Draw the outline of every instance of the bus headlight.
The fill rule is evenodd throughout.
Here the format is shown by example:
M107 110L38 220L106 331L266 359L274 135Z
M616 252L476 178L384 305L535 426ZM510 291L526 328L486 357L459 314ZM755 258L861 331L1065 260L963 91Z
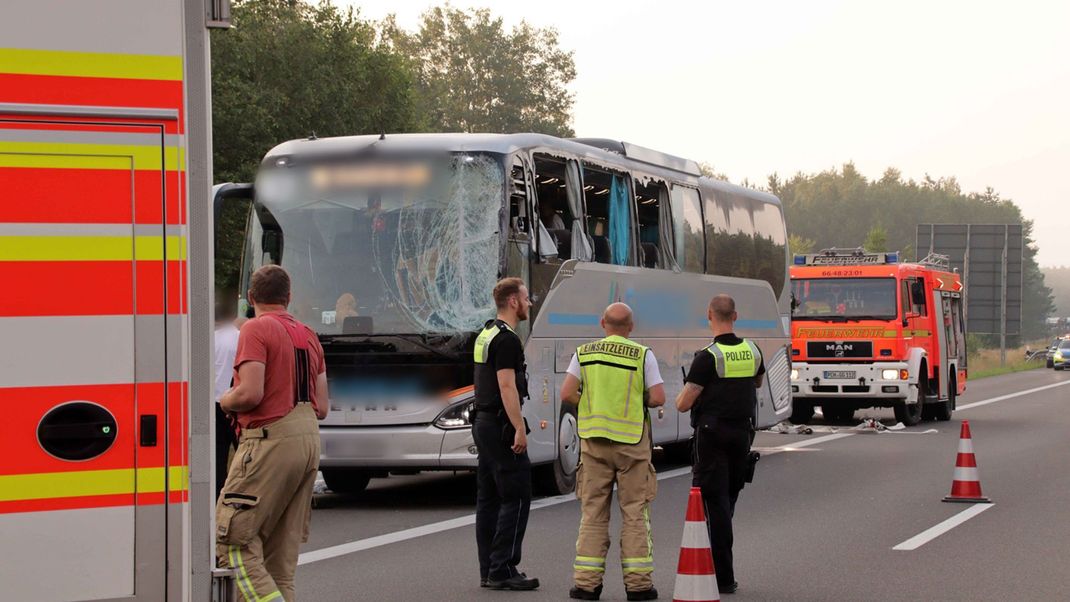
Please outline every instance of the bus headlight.
M895 369L883 369L882 372L882 380L898 380L899 376L899 370Z
M449 407L440 414L434 421L435 426L444 429L454 429L470 427L473 407L473 402L469 401L455 404Z
M790 377L792 381L798 380L799 374L799 370L797 369L792 369L791 372L791 377Z

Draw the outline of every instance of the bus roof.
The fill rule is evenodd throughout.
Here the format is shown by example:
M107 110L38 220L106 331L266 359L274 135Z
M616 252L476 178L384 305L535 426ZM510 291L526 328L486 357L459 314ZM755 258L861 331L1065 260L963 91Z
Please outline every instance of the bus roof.
M531 133L501 134L454 133L422 133L412 134L365 135L291 140L277 145L266 154L263 161L268 162L279 157L312 154L335 155L353 153L372 146L387 152L484 152L505 155L528 149L546 150L550 154L559 151L579 159L641 172L648 175L658 175L693 184L701 183L706 187L717 189L730 194L742 195L776 205L781 204L778 198L773 195L702 176L697 162L625 142L599 138L565 139L548 135Z

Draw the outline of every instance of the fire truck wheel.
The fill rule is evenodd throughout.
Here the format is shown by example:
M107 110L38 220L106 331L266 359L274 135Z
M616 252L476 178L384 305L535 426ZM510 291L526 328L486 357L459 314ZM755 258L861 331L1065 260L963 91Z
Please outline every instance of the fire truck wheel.
M792 412L789 419L792 424L809 424L813 417L814 413L814 407L811 403L803 401L793 400L792 405Z
M371 475L366 471L354 469L336 468L322 470L323 476L328 489L334 493L349 494L353 494L363 492L367 487L370 481Z
M893 407L896 420L902 423L906 426L913 426L918 424L922 419L925 412L925 407L924 400L928 393L928 384L927 379L923 377L919 380L917 396L917 402L913 404L907 404L901 401L895 403ZM924 363L922 369L924 372Z

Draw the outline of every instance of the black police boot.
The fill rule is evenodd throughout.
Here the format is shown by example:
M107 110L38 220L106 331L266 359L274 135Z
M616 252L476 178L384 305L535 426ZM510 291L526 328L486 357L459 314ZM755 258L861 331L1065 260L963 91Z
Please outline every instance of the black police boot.
M734 581L730 584L724 585L718 585L719 593L724 594L733 594L737 592L738 586L738 582Z
M627 592L627 600L632 601L656 600L658 597L657 589L652 587L646 590L630 591Z
M537 589L540 584L538 578L528 578L522 573L503 580L488 580L488 588L496 590L528 591Z
M593 591L586 590L579 587L575 586L570 589L569 596L571 599L586 600L599 600L603 587L600 583Z

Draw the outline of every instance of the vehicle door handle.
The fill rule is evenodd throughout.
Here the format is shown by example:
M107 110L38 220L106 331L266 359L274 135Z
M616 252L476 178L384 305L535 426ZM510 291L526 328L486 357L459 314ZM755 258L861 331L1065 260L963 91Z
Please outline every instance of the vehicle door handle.
M140 415L139 436L141 447L153 447L157 446L157 416L154 414Z

